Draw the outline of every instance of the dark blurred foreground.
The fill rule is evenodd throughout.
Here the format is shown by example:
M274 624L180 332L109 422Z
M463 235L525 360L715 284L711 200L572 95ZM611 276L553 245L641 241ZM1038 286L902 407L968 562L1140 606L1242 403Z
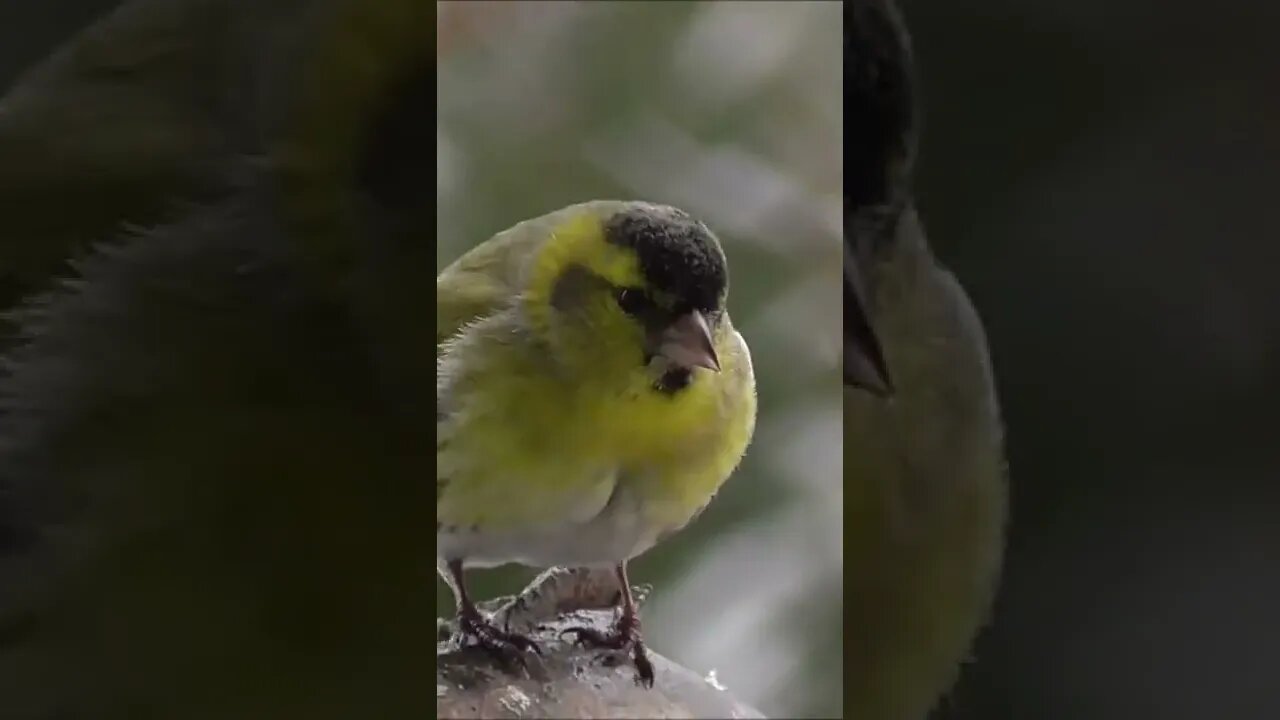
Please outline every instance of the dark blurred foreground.
M1007 571L994 619L942 718L1210 718L1280 718L1280 617L1280 447L1275 440L1280 414L1280 297L1275 278L1280 251L1280 220L1273 209L1280 182L1280 57L1273 46L1280 5L1239 0L1212 4L1029 0L970 3L908 1L925 98L919 202L934 245L965 283L986 320L1006 415L1014 499Z

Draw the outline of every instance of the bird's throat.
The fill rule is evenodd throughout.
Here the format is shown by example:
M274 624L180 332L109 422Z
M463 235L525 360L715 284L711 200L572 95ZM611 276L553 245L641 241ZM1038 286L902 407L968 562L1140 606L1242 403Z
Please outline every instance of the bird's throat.
M674 368L663 372L656 382L654 387L660 393L667 395L674 395L686 389L692 383L692 370L687 368Z

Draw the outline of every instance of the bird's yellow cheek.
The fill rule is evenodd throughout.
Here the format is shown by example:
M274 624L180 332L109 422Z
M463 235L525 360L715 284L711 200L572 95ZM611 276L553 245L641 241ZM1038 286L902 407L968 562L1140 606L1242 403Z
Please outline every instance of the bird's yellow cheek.
M598 420L598 428L608 428L609 443L620 458L630 465L652 463L685 456L722 429L722 415L718 395L708 377L698 377L684 390L671 396L655 391L648 374L638 374L637 383L608 410L609 417ZM709 371L697 370L699 376Z

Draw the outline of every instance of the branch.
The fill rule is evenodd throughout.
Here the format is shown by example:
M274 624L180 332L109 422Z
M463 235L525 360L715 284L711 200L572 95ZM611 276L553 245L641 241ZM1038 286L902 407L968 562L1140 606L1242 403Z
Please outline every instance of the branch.
M494 623L528 635L540 644L543 656L527 655L525 667L506 668L482 649L472 646L460 647L449 638L455 633L451 622L438 621L437 668L437 716L442 719L524 717L598 718L686 717L691 718L763 718L762 713L734 699L711 677L703 677L651 651L657 681L651 690L635 683L635 670L626 654L582 649L560 639L560 633L569 627L586 625L605 631L613 621L619 593L612 573L580 569L553 568L539 575L519 596L502 598L480 604L483 610L493 613ZM651 589L637 586L632 592L641 603Z

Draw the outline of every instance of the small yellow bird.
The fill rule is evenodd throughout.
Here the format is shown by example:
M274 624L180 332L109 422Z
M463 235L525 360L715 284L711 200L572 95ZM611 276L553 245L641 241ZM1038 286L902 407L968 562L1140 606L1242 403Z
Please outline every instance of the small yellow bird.
M732 324L726 306L728 275L725 255L714 233L681 209L643 202L595 201L569 207L517 225L469 251L437 277L437 567L454 592L460 631L490 649L538 649L529 639L499 629L481 615L465 589L463 565L602 566L614 568L621 590L622 615L608 636L576 628L580 644L631 650L641 683L652 685L655 676L645 651L625 564L694 520L737 466L753 435L756 413L755 383L748 347Z

